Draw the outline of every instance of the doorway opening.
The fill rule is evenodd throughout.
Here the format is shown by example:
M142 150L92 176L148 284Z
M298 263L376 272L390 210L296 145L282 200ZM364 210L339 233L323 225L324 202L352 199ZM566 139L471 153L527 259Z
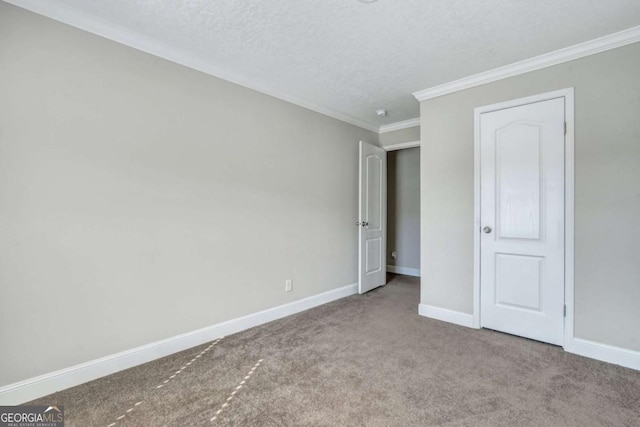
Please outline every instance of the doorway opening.
M386 259L387 273L391 273L415 277L420 277L420 146L387 151L387 244Z
M359 216L356 224L358 228L358 292L362 294L387 283L389 274L402 275L393 277L411 278L419 286L420 263L420 154L418 141L381 147L360 141L359 148ZM390 176L388 172L388 158L392 163ZM391 227L388 218L389 209L391 213Z

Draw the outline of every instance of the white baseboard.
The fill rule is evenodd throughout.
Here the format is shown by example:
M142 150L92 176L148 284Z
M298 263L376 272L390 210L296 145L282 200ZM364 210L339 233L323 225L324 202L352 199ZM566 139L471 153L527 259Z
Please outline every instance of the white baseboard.
M419 314L423 316L471 328L474 328L473 323L473 316L470 314L424 304L419 304Z
M419 277L421 276L420 271L419 269L404 267L389 265L386 266L387 272L393 273L412 276Z
M22 381L5 386L0 387L0 405L16 405L120 371L206 343L221 337L235 333L279 319L317 306L355 294L359 291L356 283L272 308L210 326L98 359Z
M637 370L640 370L640 352L578 338L573 338L569 343L564 346L565 351L590 358L618 365Z
M637 370L640 370L640 352L633 350L623 348L600 343L580 338L572 338L563 346L565 351L586 357ZM476 328L473 324L473 316L469 314L424 304L419 304L419 314L423 316L455 324L472 328Z

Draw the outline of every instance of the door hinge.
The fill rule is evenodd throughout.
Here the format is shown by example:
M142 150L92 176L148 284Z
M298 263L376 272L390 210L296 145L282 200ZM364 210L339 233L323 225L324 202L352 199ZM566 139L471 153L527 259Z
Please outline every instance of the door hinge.
M567 132L567 123L565 120L564 125L564 133L566 136Z
M563 317L566 317L567 311L567 307L565 303L563 311Z

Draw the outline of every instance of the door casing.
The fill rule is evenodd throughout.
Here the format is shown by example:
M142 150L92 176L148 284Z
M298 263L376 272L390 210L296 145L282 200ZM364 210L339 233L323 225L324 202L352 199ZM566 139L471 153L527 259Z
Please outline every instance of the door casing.
M473 314L472 323L474 328L480 328L481 322L480 292L481 226L480 204L481 200L481 191L480 132L480 120L481 114L543 101L560 98L565 98L565 116L566 124L565 147L565 249L564 263L565 271L564 277L566 314L564 324L564 347L573 339L574 335L574 187L575 183L574 172L574 150L575 146L574 135L574 87L475 108L474 113L474 248Z

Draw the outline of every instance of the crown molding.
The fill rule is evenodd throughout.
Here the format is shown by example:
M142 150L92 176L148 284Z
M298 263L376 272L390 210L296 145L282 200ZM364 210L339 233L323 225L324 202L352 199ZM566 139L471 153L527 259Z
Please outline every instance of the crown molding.
M222 69L212 61L205 59L144 35L60 3L54 0L3 0L8 3L21 8L108 39L181 65L262 93L367 130L378 133L380 127L375 124L315 103L309 100L287 94L266 85L256 84L243 77Z
M413 127L420 126L420 117L398 122L380 126L378 133L382 134L383 133L395 131Z
M557 50L508 65L497 68L419 91L412 93L419 102L489 83L537 70L588 56L627 45L640 41L640 25L622 31L579 44Z

